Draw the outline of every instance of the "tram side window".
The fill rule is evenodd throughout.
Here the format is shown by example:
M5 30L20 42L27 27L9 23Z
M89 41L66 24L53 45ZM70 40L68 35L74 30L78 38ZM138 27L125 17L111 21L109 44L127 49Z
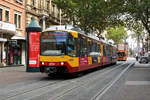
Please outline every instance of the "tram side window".
M92 52L97 52L97 45L98 44L94 43L93 42L92 46L91 50L92 48Z
M103 56L106 56L106 47L107 46L103 45Z
M80 57L87 57L88 55L87 42L87 38L82 36L80 38L80 43L79 41L80 45Z
M106 52L106 56L110 56L110 50L109 46L106 45L105 48Z
M101 51L100 48L100 44L97 44L97 50L100 54Z
M107 56L111 56L111 51L109 46L107 46Z
M76 57L77 56L77 52L76 39L72 37L74 36L70 35L69 35L68 39L67 50L69 56Z
M116 56L116 49L113 49L112 53L113 51L113 56Z
M90 40L88 43L88 54L89 56L91 51L92 53L92 47L91 49L92 45L92 42Z

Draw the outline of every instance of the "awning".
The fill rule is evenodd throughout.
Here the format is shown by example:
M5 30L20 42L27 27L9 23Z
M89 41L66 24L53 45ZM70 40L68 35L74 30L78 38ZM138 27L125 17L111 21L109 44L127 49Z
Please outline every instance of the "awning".
M25 37L21 36L14 36L10 39L21 40L26 40Z

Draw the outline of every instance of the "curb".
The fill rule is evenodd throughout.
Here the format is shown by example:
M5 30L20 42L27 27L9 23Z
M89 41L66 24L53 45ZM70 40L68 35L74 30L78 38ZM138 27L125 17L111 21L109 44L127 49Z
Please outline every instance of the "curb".
M5 66L0 66L0 68L4 68L13 67L25 67L25 65L7 65Z

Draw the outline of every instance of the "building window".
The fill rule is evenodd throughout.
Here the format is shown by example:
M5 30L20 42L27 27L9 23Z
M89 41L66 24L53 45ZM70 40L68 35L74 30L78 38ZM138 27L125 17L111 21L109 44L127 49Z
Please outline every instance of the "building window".
M9 20L9 11L6 10L5 13L5 21L8 22Z
M18 27L17 24L17 14L15 14L14 17L14 24L16 25L16 29Z
M55 5L52 5L52 15L55 15Z
M49 0L47 2L47 10L49 10L49 6L50 2Z
M21 28L21 15L18 15L18 28Z
M35 6L35 0L32 0L32 5Z
M21 15L19 14L14 14L14 24L17 26L15 27L20 29L21 27Z
M61 10L59 8L58 11L57 17L60 18L61 16Z
M3 13L2 15L3 9L0 9L0 21L2 21L2 17Z

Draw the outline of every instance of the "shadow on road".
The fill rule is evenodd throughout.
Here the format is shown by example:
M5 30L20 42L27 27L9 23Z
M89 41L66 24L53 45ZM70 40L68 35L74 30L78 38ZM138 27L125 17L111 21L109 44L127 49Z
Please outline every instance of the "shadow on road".
M121 64L118 64L114 65L113 66L111 65L103 66L95 68L80 72L71 74L53 74L46 76L48 77L43 77L41 80L47 81L52 80L66 80L78 78L85 76L91 73L96 72L100 70L102 70L108 67L113 67L117 65L119 65Z

